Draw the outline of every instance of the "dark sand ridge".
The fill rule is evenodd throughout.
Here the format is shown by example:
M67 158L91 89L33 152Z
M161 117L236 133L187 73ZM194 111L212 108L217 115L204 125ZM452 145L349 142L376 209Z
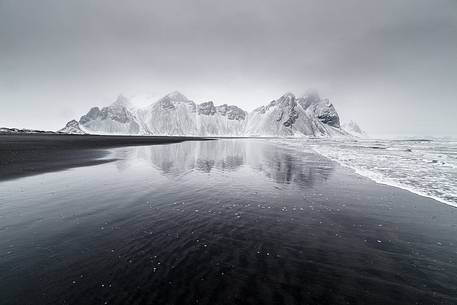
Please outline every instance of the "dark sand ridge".
M45 134L24 134L16 135L2 134L0 137L0 181L76 167L94 165L113 161L115 159L100 159L107 156L109 152L103 149L109 148L127 146L153 145L179 143L185 141L200 141L211 140L208 138L173 136L113 136L91 135L67 135Z

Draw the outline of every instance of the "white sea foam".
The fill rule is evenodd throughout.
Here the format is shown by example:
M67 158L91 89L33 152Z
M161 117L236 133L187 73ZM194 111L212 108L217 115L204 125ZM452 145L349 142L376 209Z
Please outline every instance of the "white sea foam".
M305 142L301 141L289 141L288 145L304 148L311 147L315 151L324 156L354 170L355 172L376 182L404 189L423 196L429 197L444 203L457 207L457 141L437 141L411 140L405 141L393 140L359 140L355 141L341 140L310 140Z

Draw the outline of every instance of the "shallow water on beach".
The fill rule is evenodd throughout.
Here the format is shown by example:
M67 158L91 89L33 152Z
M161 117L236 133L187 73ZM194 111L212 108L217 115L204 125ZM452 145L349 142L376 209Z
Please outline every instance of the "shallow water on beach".
M457 207L457 141L436 139L432 140L421 139L399 140L355 139L351 140L343 139L295 140L288 140L276 140L285 145L292 145L300 149L306 149L311 146L317 152L337 162L354 170L359 174L380 183L402 188L423 196L429 197L444 203Z
M389 186L376 184L314 152L312 146L297 147L267 140L236 139L111 149L108 157L118 161L0 182L0 304L407 304L457 304L457 216L455 208Z

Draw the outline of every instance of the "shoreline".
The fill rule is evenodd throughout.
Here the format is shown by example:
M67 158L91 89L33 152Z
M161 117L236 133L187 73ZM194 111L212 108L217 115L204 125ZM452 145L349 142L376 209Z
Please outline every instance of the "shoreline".
M96 303L101 283L112 283L114 290L104 290L105 296L112 304L161 302L191 304L196 300L191 297L202 290L200 304L224 303L223 300L248 300L249 304L274 304L276 299L263 291L273 291L291 303L346 304L387 304L426 303L454 304L457 299L455 292L457 267L454 260L456 237L456 209L396 187L379 184L311 150L305 151L278 146L268 141L207 141L124 149L109 156L120 160L110 164L82 167L70 172L60 172L0 183L0 200L8 204L0 206L3 217L0 247L9 251L0 258L0 266L4 268L2 299L11 304L38 303L58 303L70 299L79 304ZM134 294L139 284L145 293ZM120 289L128 294L128 299L117 293Z
M230 139L285 139L276 137L223 137L219 136L209 137L181 136L143 136L121 135L107 135L87 134L83 135L71 134L37 133L0 133L0 182L38 174L63 170L77 167L97 165L119 160L105 158L109 153L106 149L119 147L173 144L189 141L208 141ZM376 183L404 190L455 208L457 204L410 187L389 179L389 177L376 177L370 172L365 173L363 170L326 155L313 148L314 152L344 167L351 169L355 173Z
M384 185L407 191L413 194L430 199L432 199L442 204L456 208L457 208L457 204L450 201L446 201L446 200L433 195L428 194L416 189L409 187L406 185L396 182L388 177L381 177L381 173L376 175L380 177L373 177L377 174L371 172L362 170L354 166L349 165L337 159L332 158L315 150L315 152L332 161L337 163L338 165L352 170L355 174L368 179L378 184Z
M64 170L76 167L96 165L109 162L115 161L115 159L101 159L109 155L105 149L118 147L156 145L171 144L180 143L186 141L209 141L214 139L200 137L170 136L120 136L86 135L43 134L0 134L0 181L4 181L49 172Z

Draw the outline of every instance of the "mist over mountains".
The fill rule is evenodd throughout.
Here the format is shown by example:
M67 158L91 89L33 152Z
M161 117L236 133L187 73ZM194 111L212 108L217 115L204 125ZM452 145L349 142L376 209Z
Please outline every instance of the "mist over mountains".
M120 95L115 102L104 108L93 107L77 121L72 119L60 132L74 134L154 135L223 136L278 136L282 137L299 136L329 137L340 136L349 136L353 133L362 135L361 129L353 122L348 130L341 128L340 118L335 108L329 100L322 98L314 92L298 98L293 93L287 93L265 105L248 112L235 105L215 105L213 101L204 102L198 104L177 91L173 91L147 107L136 108L126 97Z

